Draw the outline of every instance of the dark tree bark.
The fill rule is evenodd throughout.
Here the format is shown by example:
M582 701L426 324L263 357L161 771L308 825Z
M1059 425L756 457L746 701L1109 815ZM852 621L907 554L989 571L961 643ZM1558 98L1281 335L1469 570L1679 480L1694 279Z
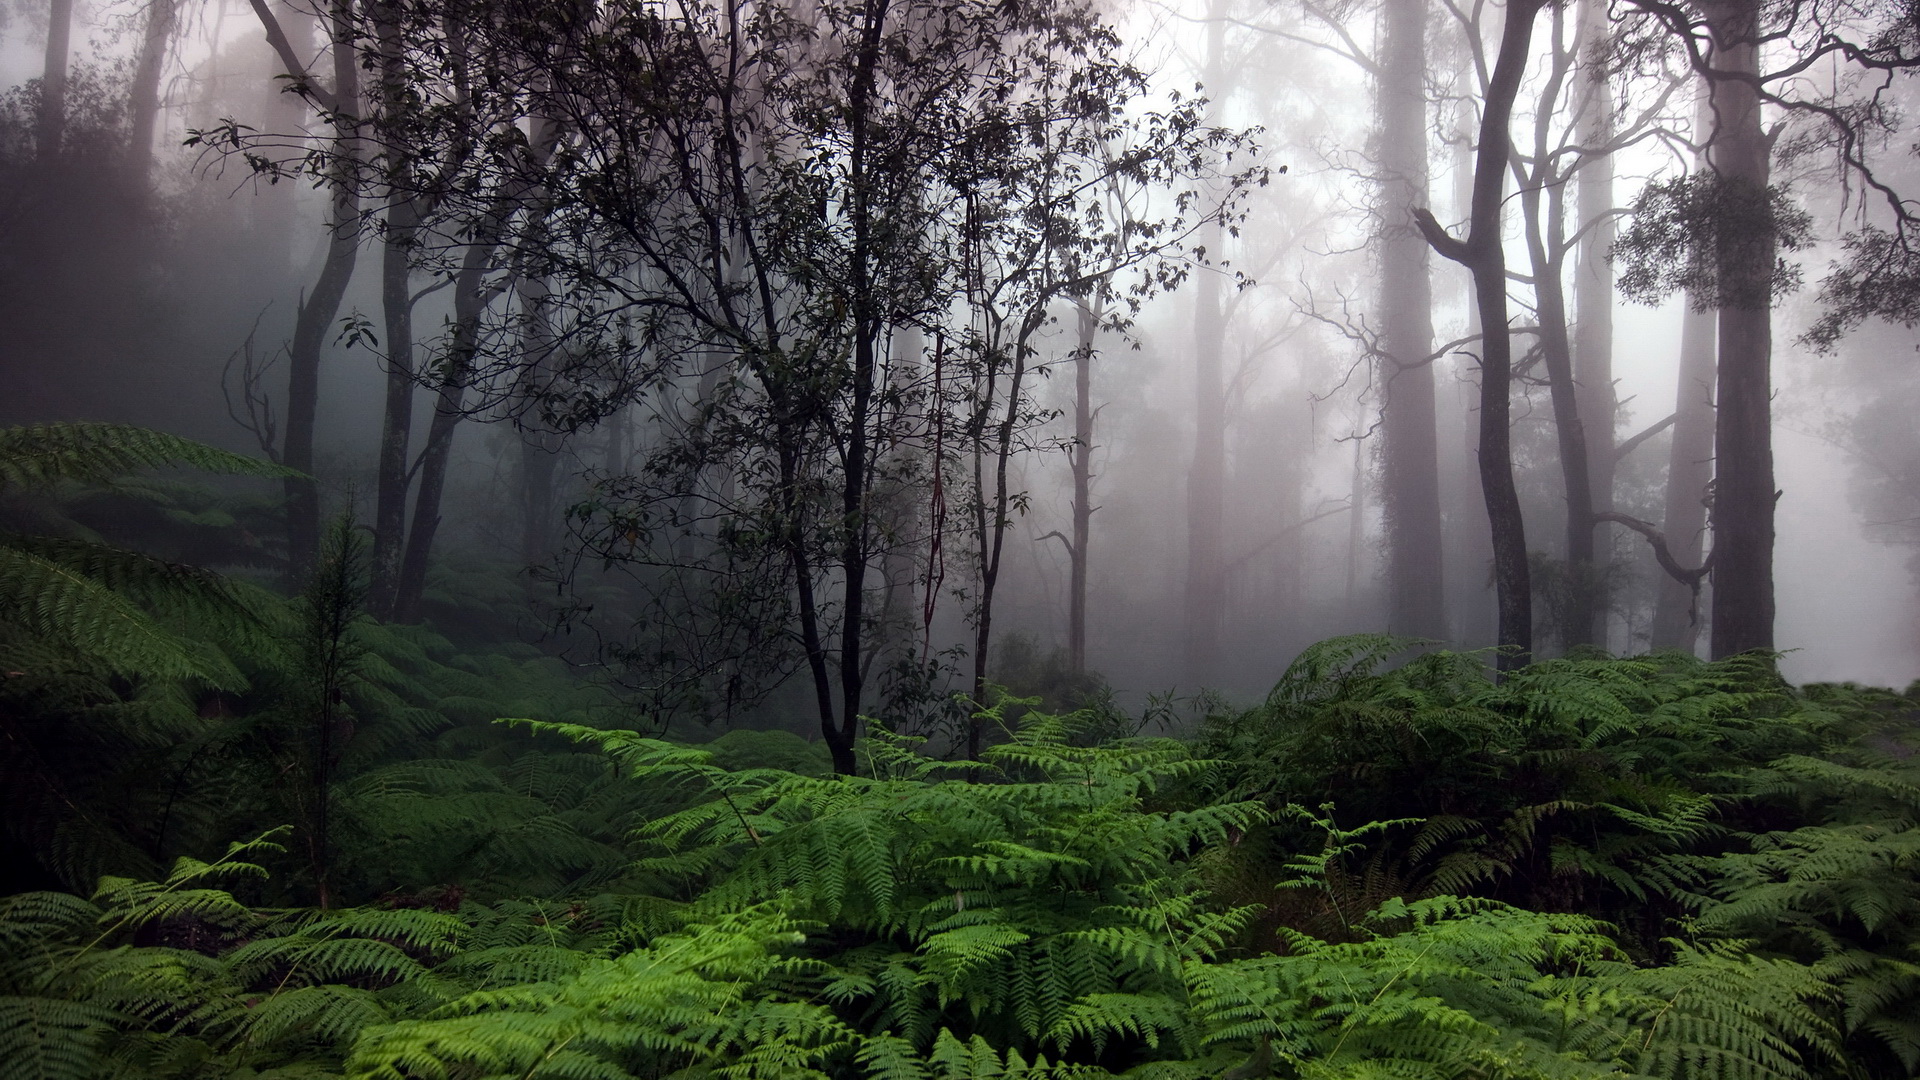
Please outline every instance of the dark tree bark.
M1091 378L1095 339L1099 321L1098 313L1088 300L1082 298L1077 305L1077 347L1074 360L1075 394L1074 419L1074 443L1070 452L1070 467L1073 484L1071 536L1068 543L1070 563L1068 648L1070 665L1075 674L1087 671L1086 649L1087 627L1087 587L1091 516L1094 509L1091 504L1091 460L1095 417L1091 396Z
M310 77L265 0L251 2L286 73L300 79L308 96L332 118L333 139L327 250L319 276L300 305L288 351L289 375L285 431L279 461L305 475L285 481L288 537L288 575L292 582L303 582L311 572L319 551L320 511L317 483L312 479L320 361L326 338L350 280L357 259L362 215L353 171L358 158L359 69L351 0L333 0L328 10L333 76L332 89L324 89Z
M36 128L36 152L38 160L44 163L56 160L62 153L66 118L66 101L71 45L72 0L51 0L49 10L49 27L43 66L40 107Z
M1427 5L1423 0L1384 0L1383 37L1377 64L1382 228L1378 241L1382 417L1382 500L1387 530L1390 632L1443 641L1447 637L1434 374L1428 358L1432 350L1431 284L1429 248L1413 224L1413 211L1428 202L1427 98L1425 93Z
M1774 647L1775 594L1772 572L1776 494L1770 425L1771 289L1776 247L1769 235L1756 243L1720 244L1719 280L1723 303L1719 312L1713 528L1714 549L1711 654L1715 659ZM1714 77L1710 81L1714 121L1708 160L1736 198L1764 199L1770 178L1770 140L1763 129L1758 84L1758 4L1736 0L1715 0L1700 5L1712 36Z
M381 299L384 319L386 383L383 420L376 476L376 498L369 609L376 618L392 619L399 585L406 521L411 426L417 377L414 366L412 275L415 242L420 222L418 201L412 193L413 160L404 146L389 147L387 187L390 193L382 251ZM373 7L382 105L390 118L397 118L406 107L405 47L397 10L383 1Z
M1531 33L1543 0L1513 0L1506 6L1501 42L1483 106L1475 163L1469 233L1465 241L1450 237L1426 209L1416 212L1425 239L1442 255L1467 267L1473 275L1475 300L1484 334L1482 342L1479 469L1492 538L1499 627L1497 667L1504 672L1531 662L1532 644L1531 588L1524 527L1512 469L1510 422L1510 390L1512 369L1505 259L1501 241L1501 208L1511 146L1511 113L1527 63Z

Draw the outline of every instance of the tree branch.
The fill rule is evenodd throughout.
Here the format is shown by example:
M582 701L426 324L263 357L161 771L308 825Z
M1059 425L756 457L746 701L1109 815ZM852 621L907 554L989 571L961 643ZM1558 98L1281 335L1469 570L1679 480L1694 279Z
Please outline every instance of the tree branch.
M1438 222L1428 208L1413 208L1412 214L1417 227L1432 249L1443 257L1467 267L1472 268L1471 250L1468 244L1452 236Z
M1649 439L1676 422L1678 414L1674 413L1668 416L1622 442L1614 448L1613 455L1615 462L1622 460L1632 451Z

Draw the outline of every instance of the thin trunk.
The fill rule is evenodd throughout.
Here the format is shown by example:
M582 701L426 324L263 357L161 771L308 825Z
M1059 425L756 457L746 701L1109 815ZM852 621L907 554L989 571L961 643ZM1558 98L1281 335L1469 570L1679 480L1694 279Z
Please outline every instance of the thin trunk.
M1774 647L1775 596L1772 573L1776 493L1770 429L1771 314L1768 283L1774 268L1775 246L1770 236L1720 245L1719 277L1723 298L1730 293L1746 302L1726 302L1719 312L1715 448L1713 599L1710 653L1715 659ZM1715 120L1709 155L1713 168L1738 198L1764 199L1770 178L1770 142L1764 130L1758 92L1758 5L1745 2L1716 2L1703 5L1714 41L1713 67L1736 77L1712 80L1712 101Z
M1069 542L1070 576L1068 644L1071 670L1077 674L1086 672L1086 612L1088 561L1091 514L1091 456L1093 445L1094 411L1091 400L1091 373L1098 316L1086 298L1078 301L1078 342L1074 362L1075 389L1074 442L1069 456L1073 483L1071 536Z
M382 253L381 297L386 339L386 382L383 422L376 476L376 500L369 608L376 618L389 619L393 616L403 553L409 473L410 435L417 375L414 369L411 279L411 263L420 215L412 190L412 160L401 148L393 148L388 171L389 204ZM379 54L382 104L392 118L405 107L407 86L402 31L391 3L382 2L373 9Z
M1184 596L1185 680L1196 687L1210 684L1217 679L1227 596L1224 553L1225 475L1225 391L1222 360L1224 329L1221 274L1214 270L1198 273L1195 288L1194 331L1195 423L1194 444L1187 485L1188 562ZM1217 244L1224 232L1216 226L1209 237ZM1217 259L1218 249L1210 245L1210 251Z
M73 7L73 0L51 0L49 10L49 27L42 74L40 110L36 130L36 153L39 161L46 163L57 159L61 154L64 135Z
M841 739L850 747L857 735L862 706L865 666L862 662L867 627L865 588L872 546L870 432L878 368L877 350L883 323L873 275L873 199L869 139L882 38L889 10L889 0L868 0L863 16L861 48L850 87L848 116L850 144L849 176L852 241L851 262L854 355L852 396L841 491L843 541L839 559L843 585L839 661Z
M984 438L975 438L975 475L978 503L976 510L976 539L979 549L981 589L975 624L973 700L985 705L995 590L999 576L1011 502L1009 468L1024 387L1025 363L1029 340L1040 321L1036 318L1028 321L1015 341L1013 366L1008 379L1005 413L994 431L992 456L994 477L991 488L986 487L982 469L984 454ZM981 731L977 721L969 725L968 758L976 761L981 747ZM992 381L989 385L985 408L993 407Z
M1526 665L1532 654L1531 587L1524 526L1512 469L1510 401L1512 366L1505 260L1501 237L1501 209L1509 156L1511 112L1527 62L1532 29L1543 0L1512 0L1506 8L1501 43L1485 99L1477 145L1469 236L1464 242L1451 237L1424 210L1418 218L1423 232L1435 249L1472 271L1476 303L1484 333L1482 344L1479 469L1492 538L1499 621L1497 669L1504 671Z
M1565 229L1564 184L1557 172L1548 141L1571 59L1564 49L1564 8L1552 8L1553 66L1538 100L1530 173L1514 165L1521 189L1525 236L1533 276L1542 355L1547 373L1565 504L1565 577L1557 629L1563 649L1591 644L1594 621L1595 550L1589 445L1576 387L1564 285Z
M518 289L521 308L518 349L520 382L517 393L522 411L519 421L519 487L520 517L519 561L523 567L533 567L545 561L552 551L555 479L560 454L565 444L565 434L549 429L538 416L538 398L551 379L554 355L550 317L551 288L544 276L521 277ZM535 581L527 578L530 596Z
M1486 504L1477 466L1477 388L1467 379L1455 378L1460 421L1459 467L1463 475L1457 489L1466 501L1452 504L1460 506L1461 565L1466 586L1460 607L1459 640L1463 647L1485 647L1497 640L1497 608L1491 573L1493 554L1485 514L1474 514L1469 507ZM1463 101L1458 107L1455 131L1453 213L1463 220L1471 215L1475 128L1471 106ZM1480 333L1479 311L1474 303L1470 277L1462 290L1466 316L1465 336L1472 339ZM1471 77L1470 65L1462 76Z
M148 0L147 13L141 44L137 56L129 96L129 136L127 144L126 162L136 182L146 185L152 162L155 135L160 108L160 86L165 57L170 46L176 25L176 0Z
M1616 234L1614 219L1614 165L1611 153L1588 153L1577 172L1577 220L1584 233L1579 244L1575 275L1574 372L1583 431L1586 437L1592 509L1596 514L1613 511L1616 456L1615 420L1618 410L1612 367L1614 289L1610 257ZM1578 144L1591 150L1606 146L1614 136L1613 98L1603 58L1608 24L1605 0L1580 0L1577 44L1582 65L1581 113L1577 129ZM1593 583L1592 628L1588 640L1603 647L1609 646L1608 621L1611 604L1606 575L1600 574ZM1600 558L1611 562L1611 531L1599 524L1593 543Z
M1355 605L1364 546L1367 473L1365 465L1365 439L1356 437L1353 441L1353 459L1351 468L1345 591L1345 606L1350 613Z
M1674 425L1670 448L1662 530L1676 561L1689 568L1702 563L1707 521L1706 499L1713 474L1715 337L1717 314L1714 310L1695 311L1690 301L1683 319ZM1663 573L1651 633L1651 649L1696 652L1699 633L1697 602L1691 587Z
M1184 678L1190 685L1205 686L1217 680L1227 594L1224 549L1225 516L1226 416L1223 352L1226 314L1223 310L1221 272L1203 269L1195 283L1194 332L1195 427L1187 490L1187 571L1184 595ZM1211 0L1208 11L1204 84L1212 100L1208 120L1216 119L1226 90L1224 43L1226 16L1224 0ZM1206 232L1206 251L1218 263L1226 232L1216 221Z
M329 10L336 120L332 150L336 164L331 177L332 210L328 224L328 246L321 273L299 308L289 352L289 382L281 463L306 475L285 481L288 533L288 573L292 582L304 581L311 572L319 551L320 511L317 484L312 477L320 363L325 340L345 293L357 259L362 214L352 170L358 152L355 111L359 102L359 81L351 0L333 0Z
M1430 250L1413 224L1412 211L1428 202L1427 105L1425 88L1427 4L1422 0L1386 0L1378 84L1382 229L1379 239L1382 417L1382 497L1388 548L1389 628L1392 633L1442 641L1447 635L1433 364L1428 361L1433 339Z
M474 242L467 250L454 284L454 318L445 373L437 393L434 413L418 464L419 481L412 521L407 536L394 598L392 620L409 624L419 621L433 542L440 522L440 508L450 459L454 433L465 412L464 394L472 372L482 316L493 296L482 287L497 241Z
M1715 362L1718 313L1713 309L1696 310L1695 297L1687 295L1680 344L1675 408L1664 502L1663 531L1674 558L1686 568L1702 564L1708 525L1707 504L1713 473ZM1701 614L1694 588L1663 573L1650 632L1651 649L1697 652ZM1694 132L1711 132L1713 124L1711 85L1703 81L1699 87ZM1704 151L1696 157L1696 168L1710 167Z

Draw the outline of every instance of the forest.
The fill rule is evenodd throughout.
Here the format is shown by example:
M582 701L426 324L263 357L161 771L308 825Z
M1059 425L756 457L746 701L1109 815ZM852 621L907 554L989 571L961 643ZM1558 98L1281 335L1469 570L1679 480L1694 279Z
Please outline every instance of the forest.
M1101 1080L1639 1080L1890 1080L1920 1076L1920 143L1920 1L1841 0L0 0L0 950L0 1080Z

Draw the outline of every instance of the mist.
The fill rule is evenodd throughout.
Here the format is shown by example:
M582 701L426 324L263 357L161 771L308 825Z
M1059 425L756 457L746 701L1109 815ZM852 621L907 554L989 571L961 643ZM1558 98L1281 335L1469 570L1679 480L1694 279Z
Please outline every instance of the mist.
M1113 36L1087 54L1116 71L1100 110L1055 118L1062 142L900 164L881 203L848 186L838 134L755 124L755 171L782 156L820 172L740 221L686 198L729 236L704 253L640 190L615 192L620 158L594 155L655 123L614 98L636 84L582 75L498 26L471 39L500 86L455 91L445 57L414 57L375 4L324 11L223 0L86 1L51 12L71 21L62 112L48 128L48 5L11 3L0 49L2 423L109 421L156 428L291 466L314 483L235 482L168 510L246 531L211 567L287 590L311 573L321 527L345 514L374 540L373 613L468 641L514 640L616 690L651 717L814 730L867 714L911 727L991 683L1069 697L1103 688L1120 701L1258 700L1306 645L1341 634L1382 633L1501 656L1777 650L1787 679L1904 686L1920 674L1914 520L1920 453L1906 420L1920 400L1906 279L1862 272L1849 239L1892 229L1901 274L1912 162L1894 125L1842 138L1806 103L1914 96L1904 71L1883 91L1829 75L1761 101L1773 189L1805 225L1775 232L1783 280L1762 284L1761 432L1778 504L1718 489L1670 493L1672 442L1689 423L1712 445L1713 406L1680 412L1685 309L1728 285L1740 228L1692 219L1663 184L1720 170L1706 67L1632 4L1544 7L1533 25L1512 117L1513 158L1482 253L1498 250L1511 314L1510 467L1532 585L1510 597L1483 494L1482 336L1471 271L1445 248L1469 235L1479 135L1502 14L1396 0L1319 9L1284 3L1101 4L1089 11ZM1676 583L1641 530L1588 521L1594 554L1569 553L1566 424L1582 417L1595 489L1581 499L1657 530L1701 587L1681 630L1657 610ZM799 356L819 341L872 397L822 397L823 426L777 446L784 390L751 357ZM1000 102L939 99L952 125L1055 92L1020 80L1013 48L940 60L1014 86ZM754 258L776 267L778 342L753 342L730 320ZM1102 183L1044 185L995 173L995 154ZM1672 500L1715 503L1703 528L1668 521ZM845 261L866 213L891 231ZM805 189L818 205L804 223L774 222ZM1545 298L1527 221L1560 282ZM1762 49L1761 72L1791 65L1796 42ZM889 68L876 101L922 92ZM328 18L366 23L329 46ZM1571 367L1556 385L1553 319ZM933 145L888 130L902 156ZM768 479L786 459L807 482ZM446 149L480 134L486 152Z

